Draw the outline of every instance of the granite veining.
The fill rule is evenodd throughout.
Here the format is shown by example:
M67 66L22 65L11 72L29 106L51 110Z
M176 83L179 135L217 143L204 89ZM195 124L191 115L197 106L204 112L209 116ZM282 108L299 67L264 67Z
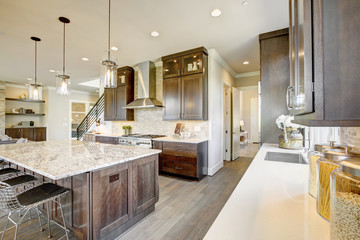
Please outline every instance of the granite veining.
M76 175L87 172L93 171L134 160L140 158L157 154L161 152L160 150L150 149L139 147L109 144L72 140L54 140L42 142L29 142L20 144L0 145L0 157L11 163L15 164L35 172L51 179L56 180Z

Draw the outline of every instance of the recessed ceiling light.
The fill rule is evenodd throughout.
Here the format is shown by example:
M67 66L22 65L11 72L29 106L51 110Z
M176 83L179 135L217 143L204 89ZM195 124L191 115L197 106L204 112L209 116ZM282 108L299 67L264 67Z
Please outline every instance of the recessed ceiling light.
M248 65L249 63L249 61L244 61L243 63L244 65Z
M248 5L248 1L243 1L242 4L243 6L247 6Z
M89 61L89 59L85 57L81 58L83 61Z
M54 73L56 71L54 70L50 70L48 71Z
M222 12L218 9L215 9L211 12L211 16L215 17L219 17L220 16Z
M31 81L32 81L32 78L26 78L26 80Z
M113 46L112 48L111 46L111 50L116 51L119 49L115 46Z
M151 36L154 37L158 37L160 35L159 32L155 31L153 31L152 33L151 31Z

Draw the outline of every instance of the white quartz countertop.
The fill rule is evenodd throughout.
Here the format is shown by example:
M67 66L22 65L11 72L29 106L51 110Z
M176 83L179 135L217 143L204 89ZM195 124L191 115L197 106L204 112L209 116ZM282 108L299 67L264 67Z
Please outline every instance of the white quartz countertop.
M204 238L206 240L232 240L234 239L255 240L330 240L330 224L316 213L316 200L308 194L308 180L309 166L304 164L299 164L268 161L264 160L267 151L278 152L297 153L301 151L280 149L277 144L263 144L263 145L237 186Z
M51 179L56 180L87 172L94 171L143 157L151 156L162 152L160 150L150 149L138 147L130 146L107 144L73 140L51 140L53 141L35 142L30 142L18 144L0 145L0 157L7 161L28 169Z
M164 141L175 142L192 143L201 143L209 140L206 139L198 138L190 138L192 137L185 139L185 138L183 139L175 137L160 137L158 138L154 138L153 141Z

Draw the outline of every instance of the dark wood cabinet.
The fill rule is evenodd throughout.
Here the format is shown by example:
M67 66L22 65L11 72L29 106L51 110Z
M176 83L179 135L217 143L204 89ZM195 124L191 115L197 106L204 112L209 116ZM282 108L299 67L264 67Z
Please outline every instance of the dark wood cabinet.
M163 65L163 103L164 107L163 112L163 119L166 120L208 120L208 91L207 64L208 62L207 51L204 47L187 51L162 57Z
M208 142L196 143L171 142L161 141L154 141L156 145L154 143L154 148L162 150L162 155L159 156L159 167L160 173L174 175L194 179L201 179L207 175L208 147Z
M262 34L259 36L260 46L260 56L261 78L261 143L278 143L278 137L281 131L277 126L275 122L278 117L282 114L288 114L289 112L286 104L285 97L289 81L290 72L289 71L289 39L288 29L280 30Z
M182 100L181 91L181 79L180 77L177 77L173 78L163 79L163 103L164 107L163 112L163 119L166 120L176 120L181 118L181 98Z
M118 68L118 77L117 88L111 89L104 89L104 103L105 101L104 119L107 121L134 121L134 109L124 109L125 106L134 100L134 72L133 68L129 67Z
M360 35L360 15L358 10L360 9L360 1L322 0L313 0L310 8L304 8L304 15L312 15L312 24L303 26L305 32L312 30L312 61L314 89L314 100L313 104L314 110L312 113L295 116L295 122L305 125L312 126L360 126L360 95L357 93L360 88L360 82L358 79L360 72L359 64L360 60L360 52L358 51ZM289 8L292 12L295 9Z
M194 75L190 75L182 77L182 82L181 86L182 90L181 92L182 96L182 113L181 118L185 120L198 120L207 119L207 111L204 111L204 108L207 108L206 101L204 98L203 80L203 74L196 74Z
M30 141L46 141L46 127L37 127L31 128L9 128L5 129L5 133L10 137L15 138L26 138Z

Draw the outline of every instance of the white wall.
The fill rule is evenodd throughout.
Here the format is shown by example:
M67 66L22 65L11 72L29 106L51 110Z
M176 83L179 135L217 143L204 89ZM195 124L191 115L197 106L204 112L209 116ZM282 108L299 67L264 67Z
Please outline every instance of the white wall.
M209 135L208 168L208 175L214 175L217 171L223 167L223 141L224 143L223 134L223 83L225 83L232 88L234 81L232 70L216 51L215 49L211 49L207 52L209 52L208 67L209 71L208 76L208 81L209 85L208 88L209 94L208 98L209 108Z
M43 92L43 96L47 98L44 100L48 102L47 107L45 110L46 114L45 121L47 124L48 129L47 134L47 140L52 140L71 139L71 101L77 101L82 102L95 103L98 98L98 94L92 94L85 92L78 91L72 90L71 95L69 96L63 96L56 94L55 88L48 88Z

